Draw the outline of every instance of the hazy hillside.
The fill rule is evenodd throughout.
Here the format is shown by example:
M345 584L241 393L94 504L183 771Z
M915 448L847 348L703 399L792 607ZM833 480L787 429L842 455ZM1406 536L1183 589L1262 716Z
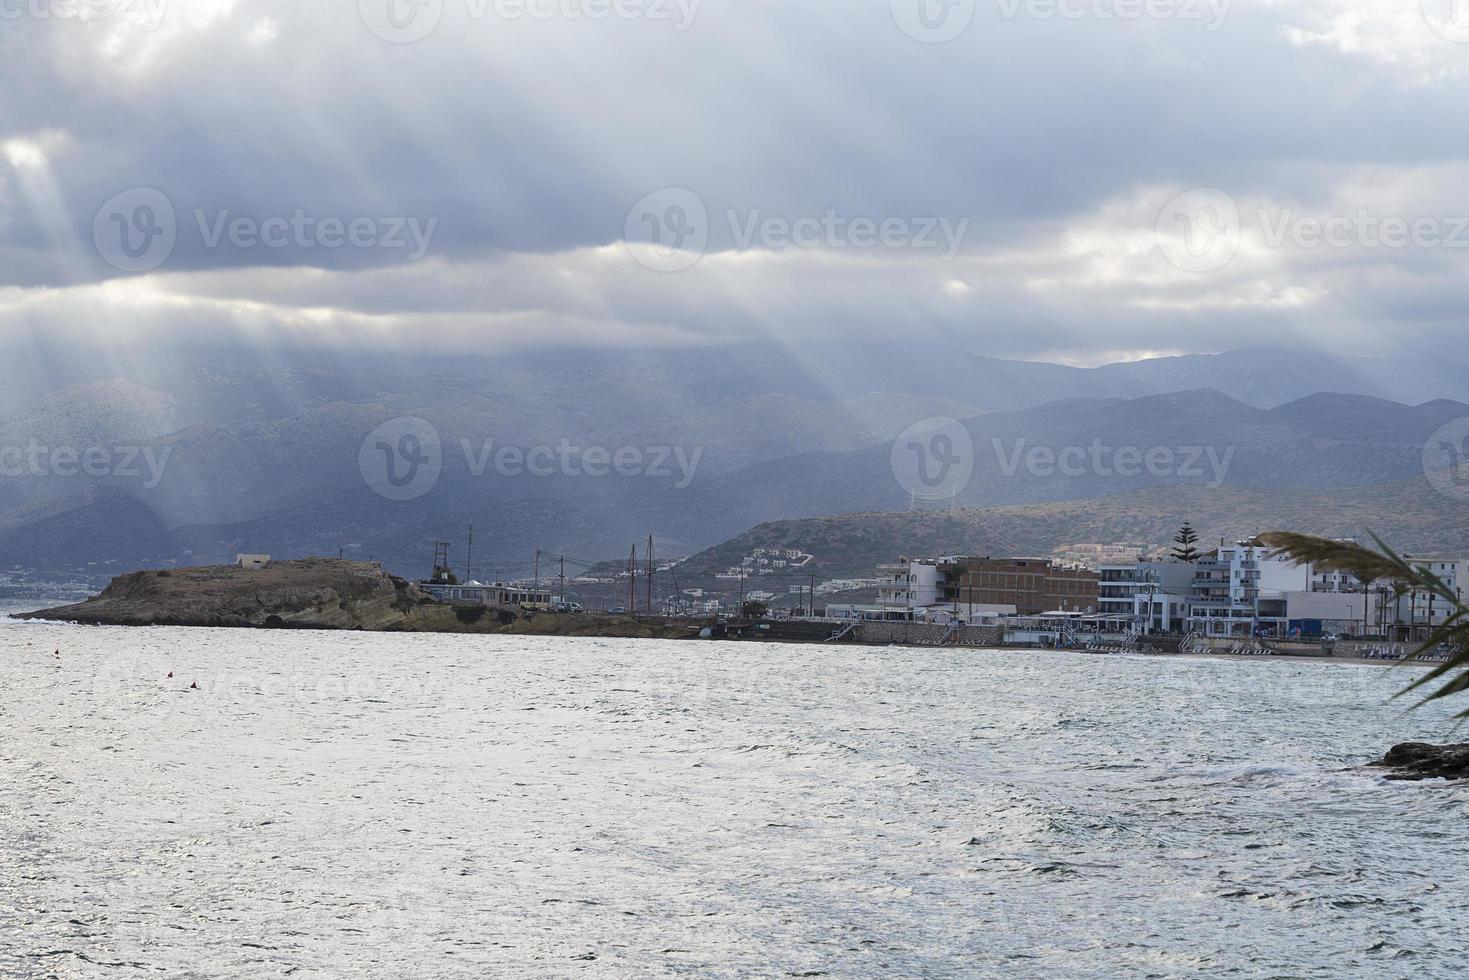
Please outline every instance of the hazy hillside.
M1369 540L1368 531L1375 532L1396 547L1411 553L1469 555L1469 508L1436 492L1423 480L1318 492L1186 487L1157 489L1102 499L1015 507L969 508L947 511L864 513L764 523L691 558L679 571L686 578L723 571L757 548L797 548L816 557L809 567L790 579L803 581L811 571L827 577L870 575L874 565L904 556L969 555L1046 555L1059 547L1080 542L1133 542L1164 546L1184 519L1193 522L1205 547L1277 528Z

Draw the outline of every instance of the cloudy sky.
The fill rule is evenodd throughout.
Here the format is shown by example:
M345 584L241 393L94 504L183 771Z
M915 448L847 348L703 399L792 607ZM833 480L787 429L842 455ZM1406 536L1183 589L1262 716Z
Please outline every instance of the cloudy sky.
M987 354L1093 363L1154 352L1215 351L1259 344L1322 345L1341 352L1469 355L1463 312L1469 308L1469 3L1457 0L1040 0L0 0L0 330L12 344L43 335L158 346L181 335L244 334L261 344L411 345L431 331L441 344L488 350L527 345L682 345L748 340L829 345L877 337L944 340Z

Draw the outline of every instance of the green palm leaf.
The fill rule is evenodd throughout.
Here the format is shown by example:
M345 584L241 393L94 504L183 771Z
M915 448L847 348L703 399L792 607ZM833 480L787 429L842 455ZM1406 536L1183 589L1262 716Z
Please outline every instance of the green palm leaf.
M1441 681L1439 686L1425 694L1415 706L1469 691L1469 673L1461 669L1469 665L1469 610L1452 587L1425 567L1415 566L1372 535L1379 550L1374 551L1359 544L1288 532L1271 532L1260 536L1265 545L1274 549L1274 554L1289 557L1299 564L1309 562L1322 569L1351 572L1367 587L1378 581L1390 583L1398 596L1409 591L1429 592L1445 602L1452 611L1409 656L1408 661L1417 660L1444 646L1456 650L1450 660L1434 667L1394 696L1402 696ZM1459 719L1469 718L1469 708L1454 716Z

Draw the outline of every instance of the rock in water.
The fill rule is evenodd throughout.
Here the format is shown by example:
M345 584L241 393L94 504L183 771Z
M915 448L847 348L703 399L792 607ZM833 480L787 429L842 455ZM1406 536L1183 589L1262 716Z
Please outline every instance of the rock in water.
M1469 777L1469 743L1459 743L1444 745L1416 742L1395 744L1380 761L1371 765L1393 769L1385 778L1393 780L1420 780L1433 778L1456 779Z

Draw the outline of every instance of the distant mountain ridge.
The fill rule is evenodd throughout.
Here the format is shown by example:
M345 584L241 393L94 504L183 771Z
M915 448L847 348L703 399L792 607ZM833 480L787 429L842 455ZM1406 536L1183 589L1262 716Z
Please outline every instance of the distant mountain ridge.
M1113 497L1177 485L1316 491L1421 478L1423 442L1441 425L1469 415L1469 403L1440 397L1408 405L1380 396L1411 382L1348 359L1254 351L1172 358L1086 369L925 350L874 352L854 363L846 350L798 363L764 350L737 349L525 356L511 359L343 356L296 359L282 352L269 370L253 357L222 364L220 355L139 379L86 380L0 414L0 451L39 441L48 447L122 447L160 464L158 476L23 474L0 472L0 565L79 570L92 561L118 567L173 558L193 563L228 560L235 550L378 557L404 569L422 566L434 540L461 541L473 521L487 562L529 565L536 549L599 559L618 555L653 532L662 554L690 554L765 521L840 513L897 511L911 504L911 490L894 475L894 438L925 419L954 419L973 471L946 503L956 507L1009 506ZM487 447L552 447L562 443L605 450L678 450L698 459L696 477L685 487L672 478L509 477L474 464ZM402 416L423 419L439 437L443 468L431 489L409 501L386 499L365 483L359 453L377 426ZM1469 398L1469 382L1442 371L1424 378ZM1129 453L1169 461L1159 472L1126 465ZM1346 393L1309 390L1333 379L1360 385ZM1234 388L1172 387L1204 376ZM1299 396L1274 404L1291 378L1300 382Z

